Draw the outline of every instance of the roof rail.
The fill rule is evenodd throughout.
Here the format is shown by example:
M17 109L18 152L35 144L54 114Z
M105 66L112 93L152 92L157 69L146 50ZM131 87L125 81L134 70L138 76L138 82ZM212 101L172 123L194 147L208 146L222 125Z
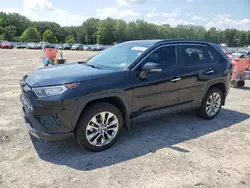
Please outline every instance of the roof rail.
M210 42L203 40L199 40L185 39L164 39L160 41L155 44L165 43L180 42L193 42L206 43L210 43Z

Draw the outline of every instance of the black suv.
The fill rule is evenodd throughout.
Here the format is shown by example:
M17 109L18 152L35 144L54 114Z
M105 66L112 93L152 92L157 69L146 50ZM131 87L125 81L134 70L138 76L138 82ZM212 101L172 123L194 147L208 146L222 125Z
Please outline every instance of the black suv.
M52 140L57 140L75 137L79 144L92 151L101 151L113 145L117 140L123 127L129 128L132 121L189 109L194 109L201 118L212 119L219 113L229 91L232 71L232 66L230 61L218 45L202 41L176 40L138 40L118 44L104 51L84 62L73 63L42 68L34 71L25 76L20 83L22 92L21 97L24 115L30 134L41 139Z

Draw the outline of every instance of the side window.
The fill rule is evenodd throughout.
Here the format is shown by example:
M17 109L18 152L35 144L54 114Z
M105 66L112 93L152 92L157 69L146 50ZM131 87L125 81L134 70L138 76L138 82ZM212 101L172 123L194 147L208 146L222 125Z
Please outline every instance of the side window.
M161 47L156 50L152 53L144 60L143 64L148 63L146 62L151 62L160 64L162 70L164 71L169 70L175 67L176 65L176 59L175 46L164 46L166 47Z
M217 61L216 56L213 51L213 50L208 47L208 46L190 45L184 45L181 47L181 51L184 63L184 66L190 66L206 64L210 63L214 63Z

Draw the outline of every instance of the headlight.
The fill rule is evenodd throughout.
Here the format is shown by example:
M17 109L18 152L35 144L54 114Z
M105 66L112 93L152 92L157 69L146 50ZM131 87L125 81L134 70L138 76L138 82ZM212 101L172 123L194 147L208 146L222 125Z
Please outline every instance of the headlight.
M59 95L63 93L69 89L73 88L78 84L74 83L70 83L72 84L69 84L57 86L43 87L33 88L34 91L39 98L43 97L47 97L52 96Z

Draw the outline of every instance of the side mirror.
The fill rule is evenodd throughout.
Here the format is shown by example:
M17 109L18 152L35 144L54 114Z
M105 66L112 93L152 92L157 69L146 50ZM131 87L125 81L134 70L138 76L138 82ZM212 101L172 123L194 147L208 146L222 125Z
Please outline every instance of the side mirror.
M142 72L160 72L163 70L160 68L160 64L151 62L147 62L142 68Z
M148 74L151 73L161 72L163 70L160 68L160 64L151 62L147 62L142 68L140 74L139 73L140 78L144 80L145 79L146 79Z

